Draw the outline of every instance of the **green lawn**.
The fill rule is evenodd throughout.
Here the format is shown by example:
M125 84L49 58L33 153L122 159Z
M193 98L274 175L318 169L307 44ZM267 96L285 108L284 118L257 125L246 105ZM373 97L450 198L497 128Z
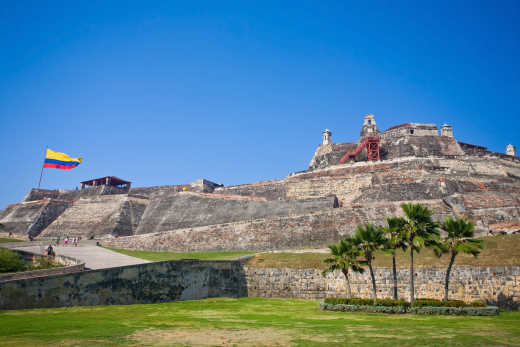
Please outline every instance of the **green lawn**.
M410 315L357 314L320 311L316 301L280 299L242 298L238 299L211 299L147 305L82 307L7 311L0 312L0 340L2 346L56 346L157 345L188 346L193 345L260 346L264 345L329 346L361 345L392 346L444 346L448 345L465 346L511 346L520 344L520 312L503 312L497 317L416 316Z
M23 240L11 238L8 238L0 237L0 243L17 242L23 242Z
M232 251L210 252L180 252L182 253L171 252L137 251L120 249L105 247L108 249L127 255L147 260L154 261L176 260L185 259L215 260L225 260L232 259L247 255L257 253L254 251Z

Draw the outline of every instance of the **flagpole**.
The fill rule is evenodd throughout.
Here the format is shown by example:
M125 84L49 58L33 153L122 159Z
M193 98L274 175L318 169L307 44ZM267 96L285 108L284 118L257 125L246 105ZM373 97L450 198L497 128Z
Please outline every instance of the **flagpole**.
M40 177L38 185L38 189L40 189L40 186L42 178L43 170L45 162L46 155L48 147L49 146L46 146L45 151L44 157L44 161L42 165Z

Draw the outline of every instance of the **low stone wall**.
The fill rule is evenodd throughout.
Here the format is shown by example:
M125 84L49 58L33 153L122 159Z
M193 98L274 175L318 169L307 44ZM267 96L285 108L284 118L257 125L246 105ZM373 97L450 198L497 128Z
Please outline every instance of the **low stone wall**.
M336 273L323 277L320 270L312 269L297 269L261 268L245 267L248 295L255 297L266 297L320 299L330 297L347 297L346 282L342 274ZM520 303L520 266L498 267L472 267L462 266L453 268L450 283L450 299L456 299L468 302L475 300L487 301L494 303L510 299ZM445 268L417 268L415 276L416 297L442 299L444 295ZM392 298L393 289L392 270L387 268L374 269L379 298ZM370 276L367 270L364 274L350 274L353 297L372 298L372 293ZM409 269L398 269L398 295L400 299L409 300Z
M141 304L205 298L212 297L233 297L246 296L245 287L245 279L240 263L236 261L208 261L187 260L183 261L166 261L99 270L88 271L72 274L5 282L0 284L0 309L14 309L48 307L77 306L123 304Z

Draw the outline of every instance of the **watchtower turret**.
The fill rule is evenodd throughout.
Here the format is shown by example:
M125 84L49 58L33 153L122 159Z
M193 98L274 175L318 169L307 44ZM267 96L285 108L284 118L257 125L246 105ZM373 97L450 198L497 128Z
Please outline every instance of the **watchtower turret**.
M517 155L516 151L516 147L511 144L509 144L506 148L506 154L512 156L516 157Z
M369 113L365 115L363 127L362 127L360 135L360 141L362 141L365 137L370 136L375 136L379 134L379 130L376 124L375 120L374 115Z
M452 137L453 137L453 130L452 126L445 124L441 126L441 136Z
M322 145L328 145L332 144L331 136L332 134L330 130L329 129L325 129L322 133L322 137L323 141L322 140Z

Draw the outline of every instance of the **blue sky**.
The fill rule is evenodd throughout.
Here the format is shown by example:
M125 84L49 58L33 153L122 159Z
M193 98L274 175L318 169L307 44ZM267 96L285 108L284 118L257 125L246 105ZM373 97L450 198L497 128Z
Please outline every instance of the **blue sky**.
M45 146L85 159L82 165L70 171L45 169L41 188L74 188L84 179L113 175L132 181L134 186L184 184L202 177L228 185L285 177L288 173L306 169L325 127L333 131L333 142L357 141L364 113L373 112L381 130L405 122L451 123L457 140L486 146L502 153L509 142L520 146L520 71L520 1L417 1L403 2L293 1L224 2L84 1L5 1L0 8L0 157L4 167L0 172L0 208L21 200L26 192L37 185Z

